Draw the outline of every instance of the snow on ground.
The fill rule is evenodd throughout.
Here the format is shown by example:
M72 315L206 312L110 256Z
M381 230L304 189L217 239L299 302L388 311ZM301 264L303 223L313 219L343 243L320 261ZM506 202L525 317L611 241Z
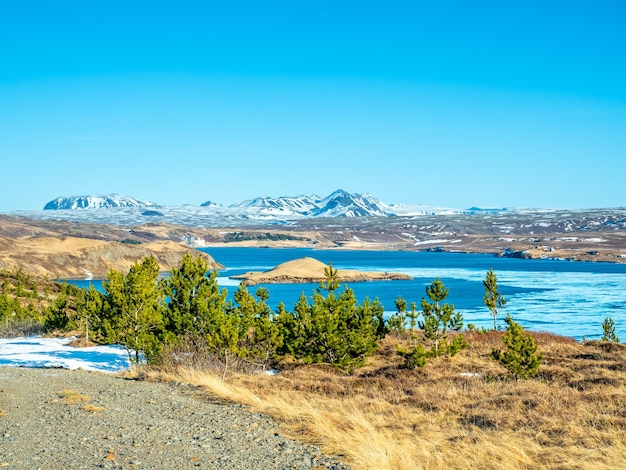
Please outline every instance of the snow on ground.
M431 240L417 241L412 244L415 245L424 245L429 244L448 243L459 243L463 240L457 239L453 240L445 239L433 239Z
M80 369L96 371L113 372L121 371L130 367L128 355L124 348L117 346L99 346L79 348L71 347L66 345L75 338L45 338L37 336L31 337L7 338L0 338L0 366L30 367L37 368L53 368Z

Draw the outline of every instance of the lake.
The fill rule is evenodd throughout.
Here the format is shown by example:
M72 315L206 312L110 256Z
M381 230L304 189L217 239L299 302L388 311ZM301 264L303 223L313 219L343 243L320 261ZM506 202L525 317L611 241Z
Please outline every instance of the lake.
M508 312L527 329L538 331L548 331L577 338L598 339L602 336L602 322L609 315L616 322L616 335L626 342L626 265L622 264L500 258L492 255L424 252L332 250L255 248L201 248L227 268L221 271L218 282L233 292L239 282L227 277L245 272L268 270L283 262L306 256L312 257L327 264L332 261L334 268L373 271L401 272L414 276L413 281L380 281L349 284L358 300L378 298L389 315L396 310L394 301L400 294L409 304L414 300L419 307L421 298L426 296L424 288L438 276L449 289L448 302L453 304L464 316L465 324L472 323L478 327L493 327L492 317L483 303L484 289L482 282L491 267L497 276L500 291L508 300L499 317L499 323L504 327L503 319ZM270 305L274 308L282 299L287 309L292 309L300 294L311 295L317 284L271 284L263 286L270 290Z
M504 326L503 318L509 313L528 330L547 331L576 338L599 339L602 335L602 321L609 316L615 321L617 337L626 342L626 265L622 264L500 258L491 255L456 253L348 250L315 250L307 248L200 248L227 268L219 272L218 284L227 288L231 296L240 282L228 277L250 271L262 271L271 269L284 262L308 256L340 269L354 269L367 271L400 272L414 276L412 281L384 281L349 283L358 301L378 298L388 315L395 311L394 301L400 294L409 304L414 301L419 309L421 298L426 296L425 287L438 277L449 288L448 303L452 303L464 316L465 325L472 323L478 327L493 327L493 319L483 303L484 289L482 282L491 267L497 276L500 291L508 301L499 316L499 325ZM281 300L290 311L301 294L311 296L319 284L264 284L270 293L269 305L274 309ZM100 281L72 281L83 287ZM258 286L253 286L249 288L253 293Z

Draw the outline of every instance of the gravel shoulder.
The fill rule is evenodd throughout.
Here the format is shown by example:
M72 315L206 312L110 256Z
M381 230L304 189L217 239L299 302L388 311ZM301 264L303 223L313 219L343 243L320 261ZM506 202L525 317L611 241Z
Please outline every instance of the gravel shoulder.
M144 469L179 469L194 468L217 469L329 469L344 470L349 468L337 460L322 455L316 447L303 445L278 434L280 424L270 418L254 413L242 406L216 402L202 395L196 387L183 384L152 383L127 379L103 373L78 370L0 367L0 467L15 469L82 469L105 468Z

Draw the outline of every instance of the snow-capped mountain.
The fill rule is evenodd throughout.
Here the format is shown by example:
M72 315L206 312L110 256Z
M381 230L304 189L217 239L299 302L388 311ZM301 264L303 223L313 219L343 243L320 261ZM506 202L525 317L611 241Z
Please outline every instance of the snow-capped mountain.
M306 214L314 217L354 217L377 216L389 216L394 214L390 207L375 198L371 195L366 193L362 194L351 194L341 190L337 190L325 198L317 202L316 207Z
M304 195L294 197L286 196L276 198L268 197L259 197L229 206L235 208L248 208L257 209L265 214L288 215L306 215L312 210L318 207L318 201L322 199L316 195L308 196Z
M160 207L156 204L148 201L144 201L129 197L115 194L100 196L81 196L59 197L49 202L45 205L43 210L60 210L83 209L96 209L107 208L130 207Z
M340 189L323 198L316 195L307 196L303 195L295 197L261 197L241 202L230 207L257 209L263 214L270 215L313 217L353 217L376 216L386 216L394 214L392 209L369 194L352 194Z

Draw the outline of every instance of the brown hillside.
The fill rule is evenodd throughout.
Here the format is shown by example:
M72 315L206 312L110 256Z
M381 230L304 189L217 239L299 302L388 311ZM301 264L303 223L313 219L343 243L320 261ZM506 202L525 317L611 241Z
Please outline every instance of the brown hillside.
M15 239L0 238L0 269L11 269L18 267L27 273L54 278L79 279L90 278L105 278L110 269L126 272L133 263L153 254L164 272L178 265L185 252L206 258L212 270L223 267L206 254L172 241L161 241L136 245L80 238L67 237L59 238L44 237Z

